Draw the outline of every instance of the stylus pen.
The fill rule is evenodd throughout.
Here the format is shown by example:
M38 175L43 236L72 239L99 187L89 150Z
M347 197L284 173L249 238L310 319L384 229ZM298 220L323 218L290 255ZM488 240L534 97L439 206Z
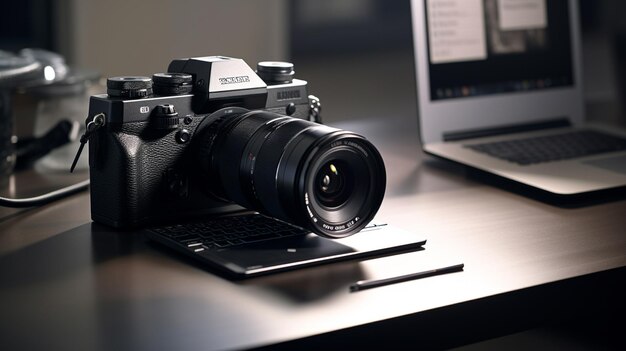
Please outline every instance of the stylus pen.
M455 272L462 271L464 267L464 264L458 264L450 266L414 273L393 277L376 280L367 280L359 281L350 286L350 291L354 292L368 289L392 284L428 277L438 275Z

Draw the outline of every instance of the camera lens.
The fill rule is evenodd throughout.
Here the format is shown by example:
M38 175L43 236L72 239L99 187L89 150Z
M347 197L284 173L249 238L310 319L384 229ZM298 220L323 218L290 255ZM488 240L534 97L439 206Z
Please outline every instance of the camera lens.
M381 156L373 145L362 136L297 118L293 118L264 111L253 111L216 120L208 128L199 150L200 161L210 178L206 183L213 184L212 191L224 198L246 207L310 230L320 235L335 238L344 237L358 232L371 220L379 208L384 194L386 178L384 165Z

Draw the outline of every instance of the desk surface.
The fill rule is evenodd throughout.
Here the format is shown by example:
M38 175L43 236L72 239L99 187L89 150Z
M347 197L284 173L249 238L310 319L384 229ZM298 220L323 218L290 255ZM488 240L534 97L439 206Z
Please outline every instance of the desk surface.
M434 324L452 310L454 319L476 320L476 309L462 307L474 301L494 326L503 323L500 307L523 316L526 306L513 307L517 303L530 303L529 296L544 296L548 303L559 303L559 297L575 295L573 280L619 270L626 266L626 201L620 200L575 208L556 207L468 177L462 169L422 156L412 126L399 126L395 133L380 134L381 120L339 126L367 135L381 149L390 175L387 195L377 218L429 239L423 251L356 262L342 262L237 282L224 279L180 256L162 248L136 233L117 233L90 221L88 193L84 193L40 208L26 210L0 209L0 344L10 349L152 349L238 349L293 341L344 332L361 337L373 330L385 330L375 338L383 341L398 328L418 339L429 331L412 330L410 326ZM358 280L382 278L459 262L466 263L463 272L407 282L350 294L348 286ZM45 175L29 172L15 175L12 185L15 194L26 196L86 178L86 173L74 175ZM459 331L449 330L447 337L429 336L436 345L452 345L443 341ZM568 282L567 292L551 289L560 282ZM611 288L597 285L599 292ZM502 305L507 296L514 300ZM535 290L546 286L545 292Z

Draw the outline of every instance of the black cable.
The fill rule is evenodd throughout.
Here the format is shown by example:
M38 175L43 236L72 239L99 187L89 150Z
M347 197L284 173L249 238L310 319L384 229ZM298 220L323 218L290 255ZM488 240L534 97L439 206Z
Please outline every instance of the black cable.
M86 190L89 186L89 179L76 184L63 188L39 196L28 198L16 199L0 197L0 206L19 208L40 206L74 194Z
M16 144L16 161L15 170L31 168L35 162L55 149L76 140L80 125L77 121L72 121L63 119L57 123L41 137L31 138L19 138Z

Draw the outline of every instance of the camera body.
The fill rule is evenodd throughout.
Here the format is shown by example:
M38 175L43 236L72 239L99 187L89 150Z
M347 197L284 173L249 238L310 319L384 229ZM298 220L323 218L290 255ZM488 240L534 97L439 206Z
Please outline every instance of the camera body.
M244 209L219 195L198 165L196 139L218 121L253 110L260 110L306 120L319 121L319 100L307 94L307 81L292 78L293 66L287 63L260 62L255 73L242 59L217 56L172 60L167 73L153 76L153 86L143 77L121 77L108 79L109 94L95 95L90 98L88 125L94 116L104 116L103 124L89 139L89 154L92 220L119 228L134 227L163 222L169 222L204 215L235 211Z
M377 149L361 135L319 124L319 99L307 94L307 82L293 78L293 64L284 62L259 62L255 72L241 59L217 56L172 60L166 72L147 77L114 77L107 80L107 94L91 96L85 136L81 140L89 140L92 220L119 228L151 225L246 209L253 210L324 236L338 238L357 233L371 220L382 203L386 179L384 163Z

